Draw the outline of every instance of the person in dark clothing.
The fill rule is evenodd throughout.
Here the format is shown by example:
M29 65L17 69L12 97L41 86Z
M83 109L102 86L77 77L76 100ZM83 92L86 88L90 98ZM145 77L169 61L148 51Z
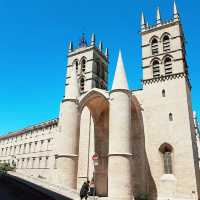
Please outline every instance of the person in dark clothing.
M86 181L88 182L84 182L81 188L80 192L80 196L81 200L84 198L87 200L88 196L89 187L90 181Z

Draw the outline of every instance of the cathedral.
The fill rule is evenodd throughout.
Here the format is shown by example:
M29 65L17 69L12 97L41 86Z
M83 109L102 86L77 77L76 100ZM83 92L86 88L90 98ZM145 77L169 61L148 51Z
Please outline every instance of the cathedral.
M32 177L79 192L84 181L93 180L95 184L96 194L100 199L125 200L141 199L156 200L195 200L200 199L200 171L199 162L200 144L199 140L200 135L196 116L192 109L191 96L191 89L186 58L185 42L183 29L178 11L174 2L172 19L164 22L161 17L159 7L157 11L156 25L149 26L143 14L141 18L141 30L142 68L143 75L142 80L142 88L138 90L130 90L128 84L124 67L122 54L120 50L111 90L108 90L108 74L109 52L107 48L104 52L102 41L97 48L95 35L91 34L91 39L88 44L83 34L77 48L70 42L68 48L68 60L66 76L65 94L60 104L60 113L58 118L37 124L5 135L0 138L0 163L9 163L16 167L16 173Z

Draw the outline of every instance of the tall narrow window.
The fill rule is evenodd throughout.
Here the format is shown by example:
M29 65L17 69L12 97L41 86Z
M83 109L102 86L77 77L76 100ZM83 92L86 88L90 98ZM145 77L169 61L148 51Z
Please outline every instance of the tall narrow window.
M75 63L76 71L78 74L78 61L76 59Z
M162 91L162 97L165 97L166 95L164 88Z
M96 71L98 78L100 75L100 64L98 60L96 63Z
M80 79L80 92L83 93L85 88L85 81L83 77Z
M86 60L84 58L81 63L81 68L82 72L85 72L86 68Z
M164 162L164 170L165 174L172 174L172 165L171 152L167 152L167 151L163 154Z
M170 51L170 39L168 35L165 35L163 38L163 51L166 52Z
M48 164L49 158L47 155L45 162L45 168L48 168Z
M160 70L159 61L157 60L156 59L153 63L153 77L155 78L160 76Z
M157 55L159 53L158 46L158 40L155 38L154 38L151 43L152 55Z
M171 113L169 113L169 121L173 121L173 114Z
M163 155L163 160L164 170L164 174L171 174L173 173L172 164L172 149L173 149L171 145L166 143L165 143L161 145L159 149L159 150Z
M165 75L169 75L172 74L172 61L170 57L167 57L164 61Z

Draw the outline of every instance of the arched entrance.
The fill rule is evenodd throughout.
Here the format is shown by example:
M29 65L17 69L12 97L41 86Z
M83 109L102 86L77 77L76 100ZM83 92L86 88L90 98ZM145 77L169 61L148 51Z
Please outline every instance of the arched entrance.
M98 196L107 196L108 192L108 158L109 136L108 132L109 132L108 128L109 116L109 104L107 98L106 93L98 89L94 89L81 98L79 103L81 116L80 121L80 129L79 148L78 171L77 188L79 189L84 180L85 181L88 177L91 181L91 177L95 176L96 190ZM94 169L91 157L93 153L97 153L99 157L99 164Z

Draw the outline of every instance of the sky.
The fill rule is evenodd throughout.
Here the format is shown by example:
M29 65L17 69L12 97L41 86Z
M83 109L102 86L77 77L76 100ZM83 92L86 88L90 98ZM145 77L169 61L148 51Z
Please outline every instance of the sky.
M67 43L71 41L77 46L81 35L85 32L88 42L93 31L96 35L97 43L102 40L105 48L109 48L110 59L109 70L109 87L111 86L119 49L122 49L122 52L130 89L136 89L141 88L141 81L142 77L141 68L141 60L140 20L141 12L144 11L145 16L149 24L155 24L156 9L159 6L161 10L161 15L164 21L169 20L172 16L172 12L173 0L103 0L99 1L89 0L26 0L0 0L0 109L0 135L8 132L13 131L51 119L58 117L59 111L59 106L64 94L64 89L65 75L67 60ZM197 111L200 117L199 67L200 27L200 1L196 0L182 1L184 0L176 0L184 30L186 39L187 61L188 61L192 90L193 109Z

